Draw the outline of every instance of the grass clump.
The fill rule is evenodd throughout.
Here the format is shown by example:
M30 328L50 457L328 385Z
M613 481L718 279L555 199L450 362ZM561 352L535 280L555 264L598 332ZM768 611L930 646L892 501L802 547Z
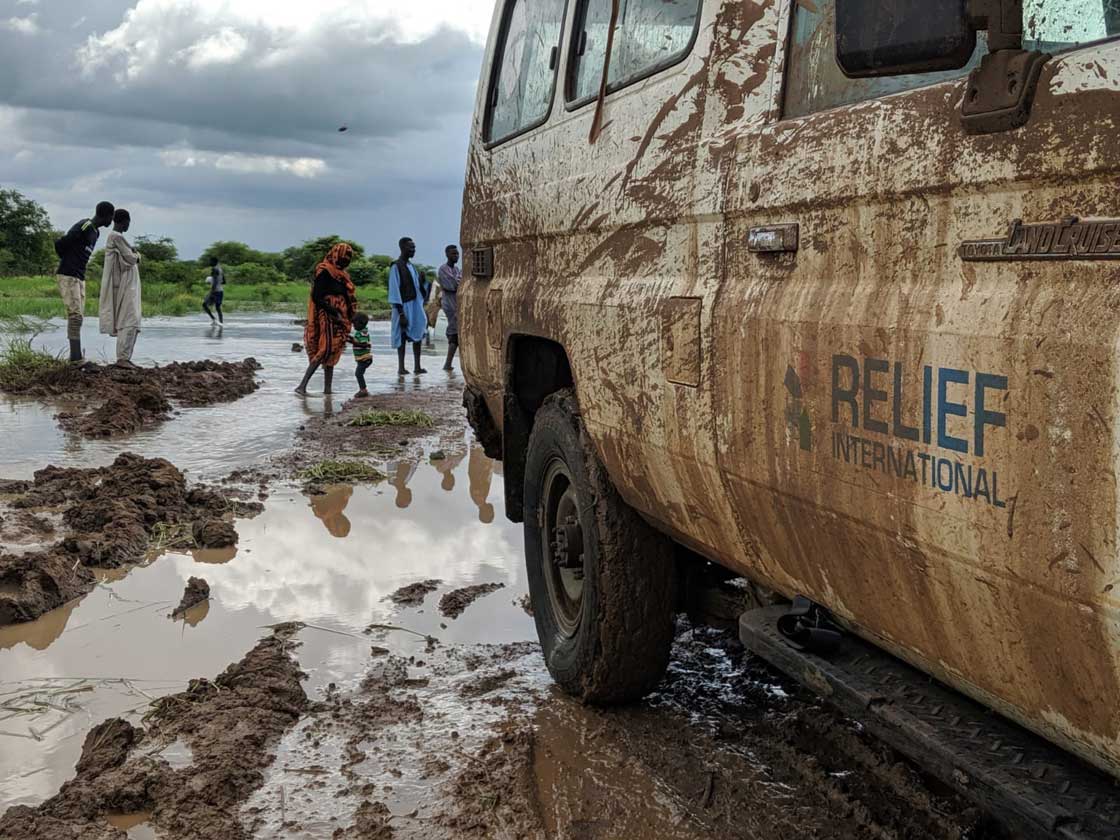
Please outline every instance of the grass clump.
M332 483L345 483L374 482L384 480L385 475L370 465L356 461L326 460L304 470L299 474L299 478L306 482L327 484Z
M0 352L0 390L15 392L27 390L45 375L66 369L66 363L58 357L34 348L29 339L16 338L7 342Z
M369 410L358 414L349 421L348 425L354 427L412 427L431 428L435 425L433 418L425 412L417 410L385 411L379 410Z

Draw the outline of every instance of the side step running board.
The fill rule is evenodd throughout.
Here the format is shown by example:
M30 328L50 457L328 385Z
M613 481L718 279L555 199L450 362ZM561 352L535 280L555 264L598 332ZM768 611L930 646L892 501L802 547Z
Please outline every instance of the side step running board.
M869 731L1024 836L1060 840L1094 840L1120 837L1120 786L1107 775L870 644L854 636L846 636L840 648L825 657L793 648L777 629L778 619L790 609L786 605L748 611L740 617L740 639L749 649L863 723Z

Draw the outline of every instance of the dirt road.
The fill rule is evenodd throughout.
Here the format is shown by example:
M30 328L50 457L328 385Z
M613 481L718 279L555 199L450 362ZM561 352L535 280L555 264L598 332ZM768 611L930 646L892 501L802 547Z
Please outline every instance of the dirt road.
M156 550L116 571L78 562L84 589L59 591L57 608L31 622L0 628L0 745L11 759L0 757L1 838L265 838L1000 838L999 830L860 729L766 668L727 633L680 620L670 671L656 692L640 705L606 710L583 708L551 688L526 608L518 529L502 519L500 469L471 444L459 403L461 380L432 377L429 383L386 389L371 401L307 418L288 452L234 473L223 486L221 516L236 528L236 547L152 546L154 522L134 535ZM44 495L26 516L4 509L5 541L19 541L18 556L33 557L35 540L66 540L78 506ZM406 426L352 422L370 411L423 411L431 421ZM206 578L208 599L169 619L189 577ZM213 498L189 481L181 486L175 524L198 518L186 500ZM324 480L324 463L367 467L357 485ZM264 497L263 513L234 520L233 507ZM131 510L150 484L138 483L115 500ZM3 489L35 493L35 484Z

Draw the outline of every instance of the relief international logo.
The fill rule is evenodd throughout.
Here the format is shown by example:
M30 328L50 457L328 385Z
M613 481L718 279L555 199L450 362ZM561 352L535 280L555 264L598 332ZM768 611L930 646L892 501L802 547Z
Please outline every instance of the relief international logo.
M784 382L788 397L786 416L788 425L793 434L798 439L801 450L812 453L812 426L809 414L803 403L802 383L801 378L791 365L787 370Z
M965 261L1037 261L1060 260L1120 260L1120 220L1114 219L1083 221L1077 217L1069 217L1058 223L1025 224L1019 219L1014 220L1005 239L964 241L959 248L960 258Z

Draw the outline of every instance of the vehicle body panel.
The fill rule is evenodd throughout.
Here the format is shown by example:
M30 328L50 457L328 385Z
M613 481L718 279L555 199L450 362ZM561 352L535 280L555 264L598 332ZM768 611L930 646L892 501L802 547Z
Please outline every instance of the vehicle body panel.
M966 262L957 253L962 241L1004 237L1013 218L1031 223L1120 216L1120 43L1112 41L1061 54L1045 66L1030 123L1019 131L980 137L964 135L956 117L965 82L952 81L789 120L779 119L790 2L706 2L696 45L687 61L605 98L603 134L593 146L587 141L594 105L567 111L559 84L551 120L534 132L486 151L476 115L464 200L463 243L494 246L494 279L467 281L462 292L464 369L500 426L511 338L529 334L555 340L567 351L585 424L623 498L660 528L696 551L786 595L803 594L829 607L848 627L1116 774L1120 772L1120 563L1117 559L1120 261ZM746 250L751 226L799 223L799 253L763 255ZM979 378L986 412L976 425ZM853 363L860 372L858 394L850 393ZM951 471L939 487L936 469L943 460Z

